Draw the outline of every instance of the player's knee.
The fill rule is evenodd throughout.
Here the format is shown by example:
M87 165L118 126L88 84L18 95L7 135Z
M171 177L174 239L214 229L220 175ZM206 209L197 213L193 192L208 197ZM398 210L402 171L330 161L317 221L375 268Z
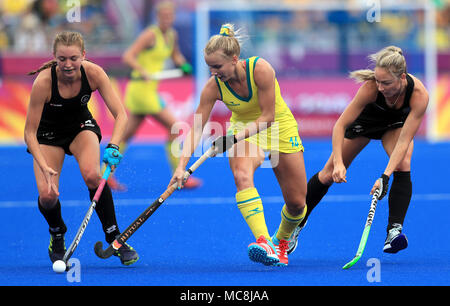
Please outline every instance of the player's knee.
M40 204L43 208L48 210L54 207L56 204L58 200L58 196L52 192L51 193L43 192L43 193L39 195L39 202Z
M395 170L396 171L404 172L409 171L410 171L410 159L409 159L405 157L405 159L399 164Z
M250 187L253 186L253 182L251 178L251 175L245 171L239 170L235 170L234 173L234 177L236 186L238 190L242 190Z
M90 170L88 171L86 171L83 176L86 184L89 189L95 189L99 186L101 179L101 177L98 171Z
M297 216L303 213L303 209L304 210L306 206L306 202L305 197L300 197L297 199L290 199L287 201L286 202L286 207L290 215Z

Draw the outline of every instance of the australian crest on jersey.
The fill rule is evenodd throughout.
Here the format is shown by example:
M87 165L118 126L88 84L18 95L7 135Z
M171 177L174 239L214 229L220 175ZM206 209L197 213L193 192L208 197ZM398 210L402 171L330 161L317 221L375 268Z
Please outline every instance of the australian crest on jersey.
M83 66L80 67L81 73L81 87L79 92L75 97L65 98L61 97L58 88L58 83L56 71L56 66L51 67L52 83L52 90L51 99L44 106L39 127L45 129L56 129L60 130L69 129L84 123L87 119L92 119L92 115L89 110L87 105L91 98L92 92Z

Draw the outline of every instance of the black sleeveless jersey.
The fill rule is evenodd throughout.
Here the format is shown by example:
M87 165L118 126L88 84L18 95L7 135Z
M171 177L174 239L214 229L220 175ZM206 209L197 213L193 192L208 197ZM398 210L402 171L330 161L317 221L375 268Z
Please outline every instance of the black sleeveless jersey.
M405 95L403 104L400 109L395 109L387 106L386 100L384 96L381 92L378 92L375 102L369 104L364 108L362 112L359 116L357 120L361 122L371 122L375 119L381 119L385 122L391 122L400 121L404 122L410 111L410 99L412 95L414 87L414 82L412 78L407 74L406 75L407 83Z
M52 86L52 92L50 102L45 103L42 114L39 126L39 130L69 130L80 126L80 123L93 118L89 110L87 105L91 97L92 91L90 86L83 66L80 66L81 74L81 83L82 81L80 92L74 97L66 99L61 97L59 93L56 70L56 66L51 66Z
M345 138L351 139L362 136L371 139L381 139L386 131L403 127L406 119L410 112L410 100L414 87L414 81L408 74L406 75L407 83L403 105L397 110L387 106L384 95L380 92L378 92L376 100L366 106L357 118L345 131Z

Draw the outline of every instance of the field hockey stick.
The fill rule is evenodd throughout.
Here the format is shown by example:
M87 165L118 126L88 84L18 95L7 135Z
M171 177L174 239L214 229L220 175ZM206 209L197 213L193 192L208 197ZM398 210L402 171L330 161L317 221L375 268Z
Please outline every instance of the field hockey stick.
M146 208L144 212L128 226L128 228L118 237L103 251L103 244L99 241L95 244L94 249L96 255L101 258L104 259L108 258L113 255L115 251L119 249L145 222L164 202L177 188L177 183L175 183L170 186L162 193L158 199L153 202L150 206ZM216 152L215 148L212 146L189 168L185 171L184 176L184 180L187 180L190 175L207 159L210 157L215 156Z
M151 73L149 76L151 81L152 80L159 81L161 80L177 78L182 77L184 74L182 70L180 69L170 69L168 70L164 70L159 72ZM135 77L137 78L132 78L132 80L144 80L144 78L140 77Z
M108 178L112 171L110 165L108 164L103 174L102 178L88 210L70 246L65 253L62 260L67 266L67 262L73 254L79 243L89 222L95 208L103 190Z
M373 220L379 197L381 192L380 189L376 189L372 197L370 208L366 221L362 236L355 256L352 260L343 266L343 269L348 269L358 262L362 255L366 245L371 227ZM380 186L382 186L382 182L380 178Z

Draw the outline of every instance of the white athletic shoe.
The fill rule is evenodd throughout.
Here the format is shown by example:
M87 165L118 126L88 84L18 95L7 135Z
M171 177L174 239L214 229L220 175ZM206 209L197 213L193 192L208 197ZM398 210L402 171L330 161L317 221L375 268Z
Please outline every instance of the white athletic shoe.
M287 254L292 254L290 253L294 252L298 245L298 237L303 228L306 226L307 222L308 221L306 221L303 226L300 226L296 227L294 231L291 235L288 240L288 243Z
M400 232L402 232L402 225L397 223L393 223L392 225L393 227L389 230L383 249L384 252L389 253L396 253L404 249L408 246L408 241L406 235Z

